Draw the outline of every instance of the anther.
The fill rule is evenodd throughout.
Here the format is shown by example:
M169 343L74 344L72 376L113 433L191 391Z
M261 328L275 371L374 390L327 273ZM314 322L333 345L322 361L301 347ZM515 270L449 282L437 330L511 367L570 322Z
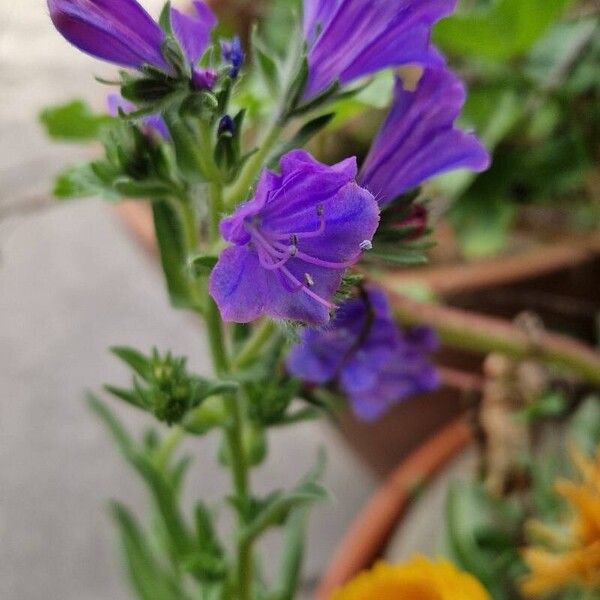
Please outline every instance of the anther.
M304 279L307 286L311 287L314 286L314 280L310 274L309 273L305 273L304 275Z

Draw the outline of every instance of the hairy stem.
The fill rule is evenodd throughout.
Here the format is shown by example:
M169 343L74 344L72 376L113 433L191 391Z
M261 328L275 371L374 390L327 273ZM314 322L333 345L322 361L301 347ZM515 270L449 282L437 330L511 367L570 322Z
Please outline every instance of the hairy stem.
M232 472L235 494L242 507L247 506L250 496L248 466L243 444L244 419L243 398L240 392L236 395L225 396L225 406L230 420L225 428L225 440L227 444L229 461ZM231 369L224 341L224 332L218 308L205 287L206 301L207 307L205 317L211 351L215 369L218 375L223 376L230 373ZM238 527L237 570L238 597L242 600L251 599L252 577L252 546L241 541L241 530L245 525L245 517L240 513ZM222 209L222 186L214 181L209 187L209 240L212 246L218 241L219 233L218 227Z
M270 339L275 329L275 325L272 320L265 319L259 326L255 328L252 334L235 357L232 364L232 370L238 370L243 369L251 364L255 359L261 349Z

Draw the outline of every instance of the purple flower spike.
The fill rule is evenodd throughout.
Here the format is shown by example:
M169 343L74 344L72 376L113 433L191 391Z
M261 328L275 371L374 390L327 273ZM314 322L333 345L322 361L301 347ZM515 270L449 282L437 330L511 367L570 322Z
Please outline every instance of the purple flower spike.
M465 103L465 89L460 80L449 70L443 68L426 70L414 92L404 90L401 79L397 80L393 105L380 131L362 168L359 181L375 195L381 205L387 204L405 192L434 176L455 169L464 168L480 171L487 169L490 162L489 154L475 136L455 128L454 123Z
M56 28L68 41L84 52L101 59L123 66L138 69L145 64L150 64L158 68L170 70L162 55L161 46L164 40L164 34L159 26L135 0L47 0L50 16Z
M172 7L170 13L172 30L184 54L189 65L194 66L208 47L211 39L211 32L217 22L214 14L208 6L203 2L196 0L193 2L197 15L191 16L185 14Z
M295 320L314 325L326 324L334 307L331 301L341 282L344 271L360 259L362 242L372 239L379 221L378 207L372 195L355 183L356 162L353 157L331 167L315 161L306 151L294 150L281 158L281 175L268 170L263 171L254 197L221 223L222 236L233 245L223 251L211 275L209 289L225 321L249 322L265 315L275 318Z
M376 419L393 405L415 394L435 389L439 383L435 369L429 364L427 356L437 348L437 338L430 328L420 328L404 333L399 330L392 317L390 307L384 293L377 288L369 287L358 297L350 299L340 306L333 321L321 330L307 329L303 332L300 343L293 346L286 360L287 367L291 374L313 384L323 384L335 381L347 395L354 411L360 418L368 421Z
M457 0L304 0L304 28L305 38L309 46L309 78L305 94L306 99L312 97L325 89L336 80L344 84L386 68L410 64L418 64L426 66L443 64L443 58L430 44L431 29L436 22L453 11Z
M153 114L140 118L144 132L151 135L156 134L166 140L170 139L170 135L167 127L161 115L159 114ZM110 115L117 117L121 111L126 114L136 110L135 105L128 101L118 94L110 94L107 98L108 109Z

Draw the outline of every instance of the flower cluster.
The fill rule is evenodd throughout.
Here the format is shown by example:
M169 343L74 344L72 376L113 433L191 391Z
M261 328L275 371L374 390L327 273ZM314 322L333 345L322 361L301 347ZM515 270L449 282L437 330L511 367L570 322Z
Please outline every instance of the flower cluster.
M423 557L415 557L397 566L379 562L371 571L364 572L333 594L331 600L473 600L490 600L490 596L481 583L468 573L462 572L446 560L435 562Z
M377 418L391 405L415 393L434 389L439 382L427 356L436 349L436 334L425 328L403 332L396 327L383 292L369 286L339 306L335 299L346 272L376 245L381 210L394 212L395 200L435 175L457 168L484 170L489 164L489 155L475 137L454 127L465 99L464 85L445 67L443 56L430 44L432 25L453 11L456 0L305 0L303 26L308 72L296 96L308 102L334 86L343 86L387 68L409 65L421 75L416 85L408 89L398 74L392 106L360 171L354 157L329 167L302 150L291 150L282 156L277 170L263 169L250 197L221 220L220 233L229 246L221 252L209 278L209 291L224 321L246 323L265 317L296 322L315 329L304 329L286 361L290 372L308 382L322 384L335 382L348 396L356 413L367 420ZM200 95L210 94L212 149L214 161L225 184L235 179L237 166L244 163L239 148L241 117L232 118L226 110L233 80L238 78L245 56L239 39L221 40L211 47L216 20L209 7L199 0L193 1L193 14L185 14L169 6L158 23L134 0L48 0L51 18L64 37L90 55L136 70L153 79L144 91L164 84L155 71ZM141 115L140 129L170 142L163 115L152 113L162 106L160 101L136 113L137 94L127 94L129 79L121 89L127 100L115 95L109 99L112 114ZM402 205L403 227L416 223L415 236L424 230L426 218L421 208ZM220 56L219 72L205 67L203 56ZM173 124L188 137L195 126L181 128L181 114ZM178 155L190 141L172 140ZM220 77L228 78L229 86L218 88ZM204 176L212 171L199 157Z
M531 572L522 582L522 591L527 596L540 597L574 585L591 591L600 589L600 446L594 460L589 459L576 450L572 450L573 461L580 472L582 479L581 484L574 481L559 481L556 485L556 491L568 504L572 512L572 520L566 525L566 533L552 530L540 523L530 523L530 529L555 542L559 542L559 549L551 550L541 547L529 547L524 552L524 558Z

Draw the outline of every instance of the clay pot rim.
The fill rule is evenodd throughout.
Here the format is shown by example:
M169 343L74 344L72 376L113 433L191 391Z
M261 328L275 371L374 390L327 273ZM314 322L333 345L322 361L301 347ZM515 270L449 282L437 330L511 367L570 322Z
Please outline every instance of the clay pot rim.
M473 441L472 432L466 420L461 418L442 428L406 457L372 496L354 520L338 547L322 578L315 595L315 600L328 600L334 590L351 579L363 570L369 568L381 554L415 497L416 490L433 479L441 471Z

